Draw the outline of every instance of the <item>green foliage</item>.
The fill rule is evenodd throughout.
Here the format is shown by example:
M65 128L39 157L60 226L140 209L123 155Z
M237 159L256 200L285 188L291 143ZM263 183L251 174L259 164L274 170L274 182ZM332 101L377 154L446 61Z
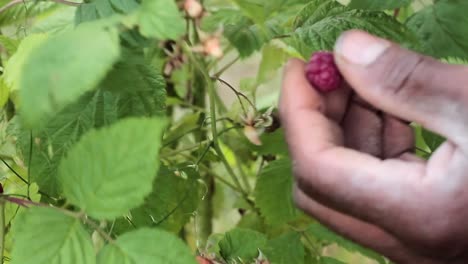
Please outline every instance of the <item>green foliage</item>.
M297 16L294 24L295 30L291 44L297 48L305 58L308 58L313 51L324 50L332 50L336 40L342 32L352 29L359 29L371 32L378 36L387 38L400 43L407 43L414 44L414 40L411 32L393 18L382 12L377 11L355 10L348 8L333 0L314 0L307 4Z
M225 8L217 11L211 16L203 19L202 29L209 31L214 31L222 26L224 36L228 39L231 44L238 50L240 57L245 58L251 55L256 51L260 50L267 42L285 32L283 24L285 23L285 18L281 16L270 18L260 24L256 24L253 19L238 10L230 8Z
M195 254L218 263L254 263L266 258L271 264L347 263L346 256L323 250L329 246L353 256L353 261L388 263L385 258L334 233L299 211L294 204L292 194L293 182L291 160L278 115L279 73L289 58L308 58L313 51L332 49L338 37L348 29L361 29L453 64L465 64L468 59L467 19L464 13L468 6L464 0L423 1L398 0L384 1L354 0L348 1L320 0L201 0L205 12L202 18L191 18L184 6L185 1L163 0L90 0L79 4L32 1L11 6L0 11L0 99L0 157L3 162L1 183L5 190L0 199L0 212L5 214L4 235L4 259L14 264L43 263L126 263L196 263ZM444 142L444 138L415 124L416 140L419 154L426 159ZM11 1L0 0L0 7Z
M164 168L161 169L153 184L153 192L145 198L145 202L139 207L132 210L130 214L131 222L128 226L143 227L143 226L164 228L175 233L179 232L188 221L196 210L200 199L200 190L198 181L199 175L193 168L187 167L183 169L182 165L180 170L175 171Z
M233 262L239 259L248 262L252 262L259 254L259 250L267 245L267 239L265 235L261 233L252 230L237 228L226 233L221 241L219 241L220 253L222 257L230 263L235 263Z
M257 181L255 191L256 203L267 223L273 226L281 225L295 219L298 215L298 211L294 205L292 198L292 188L293 180L291 172L290 159L282 159L271 163L263 169Z
M120 53L117 36L117 30L106 28L99 24L88 24L79 27L75 30L52 37L42 43L35 49L24 63L19 79L20 100L23 120L28 127L37 128L44 125L52 115L77 99L86 92L92 90L105 76L119 57ZM57 50L62 51L57 54Z
M26 19L35 17L43 15L54 10L57 6L55 3L42 1L23 1L21 4L13 6L13 7L4 11L0 13L0 26L3 27L19 22L24 23ZM0 1L0 5L3 6L11 1L5 0ZM17 34L22 34L21 30L18 30Z
M264 250L271 264L284 264L295 263L299 264L304 263L305 255L305 250L304 246L301 241L301 235L295 232L286 233L267 242L267 249Z
M85 133L93 128L96 128L113 123L116 119L116 105L114 96L108 92L99 90L95 92L89 92L83 96L74 103L68 106L49 120L44 128L31 131L20 126L18 132L18 147L21 155L31 169L32 173L30 176L31 180L38 183L41 189L46 193L55 197L60 193L59 183L57 177L57 170L60 160L67 152L80 138ZM29 158L31 153L31 161Z
M441 0L432 5L427 7L409 18L406 25L415 32L420 39L422 47L422 51L427 54L439 58L456 57L468 59L468 26L467 28L468 19L465 13L468 7L468 2L461 0Z
M143 36L156 38L159 39L178 39L184 32L185 28L185 24L173 0L161 0L157 1L149 0L142 0L142 3L138 13L138 25Z
M411 0L351 0L350 5L349 3L348 7L358 9L382 10L389 9L393 9L403 7L408 5L413 1Z
M162 119L151 119L133 118L120 121L112 126L89 132L70 150L59 166L58 173L61 180L64 196L72 203L78 206L91 216L101 219L113 219L126 213L132 208L142 204L144 197L151 192L151 183L156 175L159 166L158 157L160 142L165 123Z
M12 253L13 264L43 264L50 263L54 264L65 263L76 264L85 263L94 264L95 260L94 252L90 237L78 219L72 217L50 208L37 207L23 213L15 222L13 232L15 239L15 246ZM41 244L36 241L40 239Z
M422 132L422 136L427 146L432 152L436 150L439 146L443 144L446 140L445 138L437 134L427 130L423 129Z
M115 242L104 247L99 254L97 262L99 264L126 264L149 263L191 264L196 264L195 258L193 257L188 249L181 240L172 234L155 229L142 228L136 231L125 234L119 237Z
M385 264L386 260L374 252L361 246L349 241L326 228L317 223L313 223L307 229L306 233L311 236L323 243L329 244L333 244L335 243L351 252L358 252L376 261L381 264Z
M143 54L125 50L123 57L112 69L100 86L107 90L111 91L116 95L117 109L119 117L142 116L152 116L164 114L166 94L165 89L165 81L161 74L145 60Z

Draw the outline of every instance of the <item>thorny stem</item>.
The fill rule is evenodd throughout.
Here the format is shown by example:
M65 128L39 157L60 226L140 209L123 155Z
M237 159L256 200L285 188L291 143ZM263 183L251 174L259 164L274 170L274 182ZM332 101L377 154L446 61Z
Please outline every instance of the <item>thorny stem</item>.
M216 104L215 95L214 84L208 73L199 63L197 59L196 59L191 51L189 46L183 46L184 50L192 61L194 65L202 74L206 82L210 103L210 116L211 120L216 120ZM212 122L211 129L213 140L213 148L221 160L231 178L238 189L241 190L243 195L247 198L248 194L243 190L242 186L239 181L239 180L227 160L219 145L217 126L215 122Z

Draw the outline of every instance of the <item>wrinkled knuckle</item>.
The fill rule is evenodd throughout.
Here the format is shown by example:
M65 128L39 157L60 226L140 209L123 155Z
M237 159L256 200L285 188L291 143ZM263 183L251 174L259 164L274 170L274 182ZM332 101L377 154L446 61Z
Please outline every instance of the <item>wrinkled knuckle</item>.
M384 94L404 98L409 98L413 95L421 92L430 77L428 73L427 67L429 60L421 55L415 54L402 53L397 50L390 50L381 63L377 74L373 75L377 78L378 89Z

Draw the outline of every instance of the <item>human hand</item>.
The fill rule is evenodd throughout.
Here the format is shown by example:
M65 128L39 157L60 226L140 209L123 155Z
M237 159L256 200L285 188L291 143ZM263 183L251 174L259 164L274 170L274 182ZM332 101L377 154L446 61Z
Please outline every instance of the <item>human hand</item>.
M468 67L443 64L435 60L406 50L394 44L359 31L351 31L343 34L337 43L335 50L336 63L349 86L327 94L320 94L310 86L304 76L304 62L294 59L286 66L280 105L280 115L286 131L286 137L292 158L296 185L294 193L296 203L300 208L340 234L377 251L398 263L434 264L439 263L468 263ZM426 162L412 154L414 143L413 130L407 121L413 121L444 136L448 139Z

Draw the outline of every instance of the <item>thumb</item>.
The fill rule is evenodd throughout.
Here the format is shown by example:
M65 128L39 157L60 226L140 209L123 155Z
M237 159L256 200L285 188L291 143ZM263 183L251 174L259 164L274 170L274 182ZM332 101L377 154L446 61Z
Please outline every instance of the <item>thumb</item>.
M456 143L467 145L466 132L468 128L468 90L468 67L445 64L431 58L412 52L386 40L378 38L361 31L353 30L343 34L336 43L335 50L336 63L344 77L353 89L363 98L371 104L384 111L407 121L414 121L448 138Z

